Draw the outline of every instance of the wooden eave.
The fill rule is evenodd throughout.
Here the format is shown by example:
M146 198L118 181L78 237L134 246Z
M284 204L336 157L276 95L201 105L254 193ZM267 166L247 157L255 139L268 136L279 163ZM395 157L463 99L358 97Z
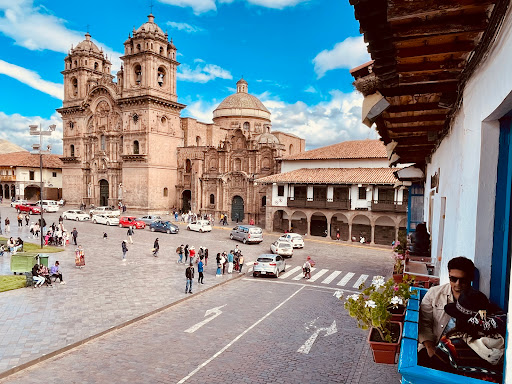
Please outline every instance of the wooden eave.
M451 120L460 103L465 82L488 48L496 34L509 4L509 0L350 0L373 62L372 71L380 81L379 90L391 105L376 121L377 130L386 144L393 140L398 143L394 151L400 158L400 162L425 162L437 147L449 128ZM364 70L360 69L352 73L355 78L360 77Z

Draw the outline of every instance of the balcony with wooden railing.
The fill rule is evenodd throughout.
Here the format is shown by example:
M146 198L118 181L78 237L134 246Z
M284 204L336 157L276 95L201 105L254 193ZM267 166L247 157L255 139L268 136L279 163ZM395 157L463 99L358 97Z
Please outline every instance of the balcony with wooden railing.
M0 175L0 182L15 182L16 180L16 176L14 175Z
M303 198L288 198L287 206L294 208L302 208L325 209L336 209L349 210L351 205L349 199L344 199L335 201L319 200L310 200Z
M401 202L385 200L373 200L371 206L371 210L373 211L384 212L406 212L407 210L407 203L405 202Z

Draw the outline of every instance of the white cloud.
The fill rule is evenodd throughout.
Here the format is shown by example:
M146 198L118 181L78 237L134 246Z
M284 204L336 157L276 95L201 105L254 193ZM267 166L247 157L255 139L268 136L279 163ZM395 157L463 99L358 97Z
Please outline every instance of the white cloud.
M195 14L199 14L204 13L210 11L216 11L217 7L216 6L216 0L158 0L162 3L182 7L191 7Z
M16 65L0 60L0 73L11 77L31 87L56 98L62 100L64 96L63 84L60 84L51 82L41 79L38 73Z
M184 111L183 117L191 117L201 122L208 123L212 123L213 113L215 109L219 104L219 102L213 101L207 102L203 100L199 100L189 103Z
M35 6L33 0L19 0L15 1L5 0L0 0L0 11L3 11L3 17L0 17L0 33L13 39L17 45L21 46L30 50L49 50L62 53L67 54L72 45L75 45L84 39L84 34L80 32L71 30L66 27L66 20L57 17L53 15L43 6ZM112 63L112 70L117 71L120 67L120 61L119 57L123 54L116 52L103 44L93 40L99 47L103 47L104 52L108 55Z
M207 12L217 10L217 4L230 4L237 0L158 0L162 3L182 7L191 7L196 15ZM278 9L282 9L310 1L311 0L238 0L241 1L246 1L247 3L267 8Z
M204 29L187 23L183 23L168 21L166 24L174 29L175 29L189 33L195 33L204 31Z
M314 87L310 85L311 86L309 86L303 90L305 91L303 92L310 93L318 93L318 92Z
M298 5L298 4L306 2L310 0L247 0L247 2L256 5L268 8L281 9L283 9L287 7Z
M63 131L62 126L62 121L56 112L52 115L50 119L44 119L38 116L34 117L28 117L18 114L8 115L3 112L0 112L0 138L14 143L30 151L32 144L38 143L39 138L35 136L30 136L29 131L29 125L36 124L42 124L43 130L51 124L56 124L57 126L56 131L50 136L44 136L44 148L49 144L52 146L52 153L57 154L62 154L62 136Z
M324 50L317 55L313 60L314 65L314 69L317 74L318 78L323 77L327 71L342 68L350 69L371 60L362 36L360 37L348 37L343 41L336 44L332 50Z
M177 77L180 80L201 83L205 83L209 81L213 80L217 78L226 79L231 79L233 78L230 72L216 65L212 64L204 64L204 61L195 61L197 64L195 68L191 68L189 65L185 64L179 65Z

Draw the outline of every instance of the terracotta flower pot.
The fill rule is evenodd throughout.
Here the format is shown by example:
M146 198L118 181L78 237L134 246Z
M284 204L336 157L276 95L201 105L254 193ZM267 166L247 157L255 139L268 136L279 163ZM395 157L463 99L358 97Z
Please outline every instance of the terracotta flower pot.
M397 283L401 283L403 280L403 273L399 274L397 274L393 273L393 278L396 284Z
M398 322L403 323L405 318L406 307L401 305L397 307L399 308L389 308L388 310L391 314L392 315L390 321L394 322Z
M368 337L368 343L369 343L373 353L374 360L376 363L391 364L395 364L396 356L398 351L399 351L402 334L402 324L398 322L391 322L391 324L396 324L398 327L399 336L397 341L393 343L384 342L378 341L372 341L375 337L375 335L379 335L378 331L371 327Z

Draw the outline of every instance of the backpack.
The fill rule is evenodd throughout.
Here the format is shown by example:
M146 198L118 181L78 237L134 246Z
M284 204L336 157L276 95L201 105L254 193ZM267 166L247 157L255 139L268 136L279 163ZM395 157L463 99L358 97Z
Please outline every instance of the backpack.
M181 249L181 248L179 245L176 249L176 253L180 253Z

